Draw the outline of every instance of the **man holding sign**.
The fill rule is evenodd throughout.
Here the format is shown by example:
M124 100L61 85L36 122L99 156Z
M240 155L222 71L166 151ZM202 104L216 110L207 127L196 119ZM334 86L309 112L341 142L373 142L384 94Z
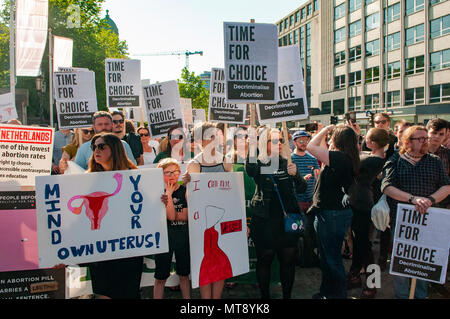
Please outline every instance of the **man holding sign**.
M443 200L450 193L450 181L439 158L428 153L428 137L426 127L416 125L407 129L403 135L402 140L402 147L399 153L392 156L385 165L381 189L388 197L392 225L395 225L397 206L399 202L409 203L415 206L415 210L424 215L430 207ZM398 298L408 298L409 292L409 284L410 280L406 277L394 276L393 280L394 284L395 296ZM427 282L422 280L417 280L417 285L415 289L415 298L426 298L427 294Z

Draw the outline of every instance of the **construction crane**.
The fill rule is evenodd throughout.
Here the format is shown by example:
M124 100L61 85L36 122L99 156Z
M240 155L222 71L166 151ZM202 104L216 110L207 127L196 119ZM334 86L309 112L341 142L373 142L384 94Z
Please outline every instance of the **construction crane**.
M171 51L163 52L147 53L131 55L136 57L145 56L154 56L173 55L185 55L185 65L186 69L189 69L189 56L192 55L198 54L202 56L203 55L203 51L196 51L192 52L187 50L185 51Z

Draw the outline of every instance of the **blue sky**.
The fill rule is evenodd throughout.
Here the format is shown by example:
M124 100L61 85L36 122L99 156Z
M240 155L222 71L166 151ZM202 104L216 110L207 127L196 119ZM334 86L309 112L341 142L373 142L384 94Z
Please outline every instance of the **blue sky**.
M307 0L143 0L106 0L103 6L103 17L108 9L110 17L114 20L119 30L120 39L127 41L130 55L142 53L147 53L175 51L203 51L203 56L197 55L190 55L189 60L190 70L197 75L214 67L224 67L223 42L223 22L249 22L253 18L255 22L268 23L274 23L285 15L302 5ZM136 57L141 60L141 79L150 79L152 83L159 81L175 80L180 77L181 71L185 64L185 56L164 56Z

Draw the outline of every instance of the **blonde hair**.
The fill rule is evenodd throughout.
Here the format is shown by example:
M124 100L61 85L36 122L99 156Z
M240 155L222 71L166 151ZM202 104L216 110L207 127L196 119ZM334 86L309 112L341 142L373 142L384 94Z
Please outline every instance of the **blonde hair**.
M162 168L163 170L168 167L172 165L176 166L178 170L180 170L180 166L178 161L176 159L170 158L166 158L162 160L157 164L157 168Z

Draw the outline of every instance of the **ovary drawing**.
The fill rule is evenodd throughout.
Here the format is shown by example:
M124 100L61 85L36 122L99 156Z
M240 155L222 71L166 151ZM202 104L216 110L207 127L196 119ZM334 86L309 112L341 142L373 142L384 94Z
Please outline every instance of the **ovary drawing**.
M113 177L117 182L117 186L114 192L110 194L100 191L96 192L86 195L77 195L73 197L68 201L67 205L70 211L78 215L81 213L83 204L85 207L86 216L87 216L91 222L91 230L95 230L100 229L100 225L103 218L108 211L108 198L113 196L117 194L120 190L122 185L122 174L118 173L114 173ZM72 207L71 202L78 199L84 199L79 207Z

